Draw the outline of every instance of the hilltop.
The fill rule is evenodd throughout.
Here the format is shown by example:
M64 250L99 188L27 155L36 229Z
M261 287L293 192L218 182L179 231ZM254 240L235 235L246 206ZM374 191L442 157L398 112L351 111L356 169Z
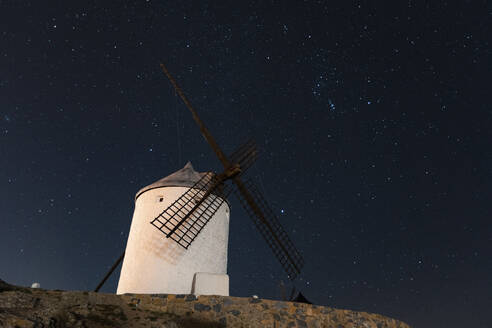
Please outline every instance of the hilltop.
M278 301L254 298L158 294L153 295L135 294L116 295L81 291L65 291L36 289L14 286L0 280L0 327L54 328L61 327L150 327L182 328L205 327L213 328L224 327L242 327L246 328L281 327L372 328L410 328L406 323L380 315L299 303Z

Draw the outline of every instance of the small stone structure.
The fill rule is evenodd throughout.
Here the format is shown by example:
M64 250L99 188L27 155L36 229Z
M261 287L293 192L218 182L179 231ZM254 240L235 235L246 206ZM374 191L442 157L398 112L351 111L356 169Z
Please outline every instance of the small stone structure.
M406 323L380 315L299 303L275 301L256 298L248 298L217 296L171 295L161 294L151 295L135 294L119 295L71 291L51 291L12 286L0 281L0 327L32 328L37 327L89 327L93 328L106 327L140 327L187 328L200 327L217 328L222 327L255 328L293 328L297 327L330 328L410 328Z

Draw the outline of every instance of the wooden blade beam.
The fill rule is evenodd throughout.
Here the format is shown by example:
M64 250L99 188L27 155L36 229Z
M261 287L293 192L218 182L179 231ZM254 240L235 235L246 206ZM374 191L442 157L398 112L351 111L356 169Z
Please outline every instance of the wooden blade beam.
M190 216L195 213L195 212L202 204L219 186L223 184L223 179L219 179L214 177L211 181L212 185L211 186L193 207L188 213L186 213L184 217L178 222L174 228L173 228L167 233L166 238L170 237L180 228L183 223L187 221Z
M252 163L256 157L256 149L254 144L247 144L234 153L230 161L222 151L203 123L187 98L167 69L163 63L161 67L176 91L192 114L193 118L199 127L203 136L210 145L223 165L225 169L224 173L220 175L219 180L224 181L231 178L238 189L243 205L259 230L277 257L288 274L291 280L295 279L300 272L303 262L302 257L296 249L279 223L278 220L261 196L254 194L259 191L250 192L247 187L239 178L243 164L246 170ZM166 236L172 237L179 227ZM187 220L181 220L180 226ZM193 213L199 205L190 212Z
M150 222L168 238L170 238L186 249L187 249L220 207L225 201L231 190L230 186L224 183L225 180L233 177L239 174L240 170L235 165L221 174L217 175L210 172L207 173L160 214Z
M206 198L203 195L211 195L207 192L214 183L214 173L208 172L198 181L152 221L151 224L161 231L167 238L171 238L183 247L187 249L188 247L199 233L203 227L213 215L219 206L212 206L215 200L211 199L207 200L207 204L203 204ZM197 200L199 200L202 206L196 206ZM212 207L213 211L210 211L210 207Z
M199 127L202 134L205 139L210 145L216 154L223 165L225 169L228 169L231 165L225 154L222 151L206 127L189 101L186 97L181 89L176 82L167 69L164 64L161 63L160 65L163 71L166 75L170 81L176 91L192 114L193 118Z
M101 281L97 286L94 291L95 292L99 292L100 289L104 284L113 272L116 269L123 259L125 254L125 251L123 251L123 252L113 265L109 270Z
M253 220L258 229L274 252L276 256L289 276L290 280L294 280L300 272L304 261L299 253L272 212L267 207L266 202L262 199L262 205L256 202L254 194L260 199L259 191L250 192L251 187L246 186L237 175L233 180L240 194L243 199L240 198L242 204Z
M238 164L240 168L242 174L254 163L257 157L258 152L254 141L255 140L251 139L243 145L239 147L236 151L232 153L229 157L231 163Z

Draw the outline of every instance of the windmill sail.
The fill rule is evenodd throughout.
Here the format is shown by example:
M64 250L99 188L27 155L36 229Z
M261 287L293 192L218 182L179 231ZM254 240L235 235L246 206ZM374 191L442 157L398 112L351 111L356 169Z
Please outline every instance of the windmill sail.
M223 203L230 192L230 188L222 184L216 177L214 173L208 172L197 182L180 197L160 214L150 222L152 224L169 238L173 239L181 246L187 249L203 228L213 216Z
M296 248L281 225L277 217L268 205L260 191L249 181L245 183L238 179L233 179L238 188L236 193L242 205L265 240L272 250L291 280L294 280L298 275L303 267L304 261L301 255Z
M256 226L269 245L287 273L290 279L294 280L299 274L304 262L302 257L299 253L281 225L273 212L267 204L264 198L252 184L245 184L241 181L240 176L254 161L257 153L254 142L248 142L231 155L231 160L228 159L218 145L195 110L165 66L161 64L162 69L185 104L190 111L202 134L213 150L223 165L225 170L222 176L221 183L227 179L232 179L238 190L237 194L243 206L246 210ZM193 241L192 239L187 245Z
M257 150L256 145L253 139L251 139L240 147L234 152L229 156L230 162L239 164L241 171L241 175L253 164L256 159L257 155Z
M182 91L165 66L161 63L161 68L170 81L175 90L191 113L203 136L209 144L224 167L225 171L218 175L211 173L206 174L172 204L150 222L167 237L175 241L181 246L187 249L224 202L231 190L229 186L224 183L227 179L232 179L238 190L238 195L243 206L285 270L292 281L298 276L303 265L303 259L282 227L277 218L257 189L250 184L244 184L239 177L256 161L257 152L255 143L251 140L242 146L231 155L229 160L220 148ZM125 253L123 253L95 290L99 289L123 258Z

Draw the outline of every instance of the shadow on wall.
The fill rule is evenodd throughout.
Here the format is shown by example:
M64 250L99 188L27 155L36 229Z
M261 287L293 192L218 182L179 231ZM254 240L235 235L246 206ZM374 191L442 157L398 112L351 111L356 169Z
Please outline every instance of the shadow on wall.
M155 231L159 233L152 233L143 247L145 251L152 254L158 258L172 265L176 265L183 256L186 250L178 244L164 235L158 231ZM156 229L155 228L149 224L150 228Z

